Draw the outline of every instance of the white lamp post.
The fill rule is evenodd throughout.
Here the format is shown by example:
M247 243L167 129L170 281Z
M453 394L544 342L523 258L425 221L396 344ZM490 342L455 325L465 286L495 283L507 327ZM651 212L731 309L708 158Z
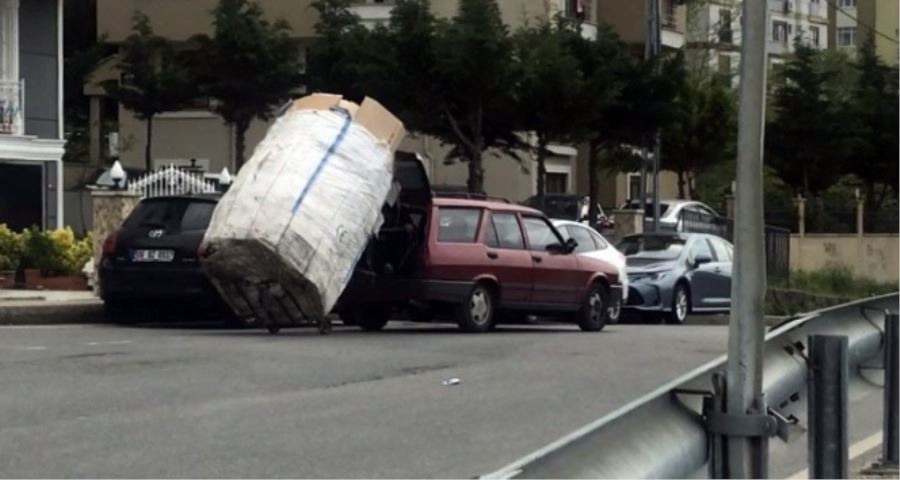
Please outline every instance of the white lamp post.
M110 171L110 179L114 182L115 187L113 188L118 189L124 187L124 182L126 174L119 161L117 159L114 163ZM123 185L120 187L120 183L123 183Z
M226 191L231 184L233 180L227 168L225 166L219 175L218 184Z

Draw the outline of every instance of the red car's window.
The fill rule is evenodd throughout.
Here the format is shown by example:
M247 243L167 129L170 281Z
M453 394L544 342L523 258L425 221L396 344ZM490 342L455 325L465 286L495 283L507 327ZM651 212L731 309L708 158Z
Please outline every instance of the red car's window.
M446 207L440 207L438 217L439 221L438 242L466 243L473 243L475 242L481 215L481 209Z
M524 217L524 224L528 237L531 251L546 251L548 246L552 244L561 244L562 240L545 219L538 217Z
M515 215L510 213L493 213L491 219L488 223L488 228L485 234L485 244L491 247L509 249L524 249L524 238Z

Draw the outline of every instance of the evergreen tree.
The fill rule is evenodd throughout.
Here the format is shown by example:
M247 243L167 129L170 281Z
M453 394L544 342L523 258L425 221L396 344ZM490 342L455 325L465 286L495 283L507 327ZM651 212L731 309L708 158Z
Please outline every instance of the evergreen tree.
M874 40L871 34L858 50L855 66L858 72L857 82L853 91L853 100L849 107L849 117L854 119L856 127L852 152L847 165L847 172L856 175L863 183L865 193L866 211L873 212L881 207L890 187L896 194L898 179L898 120L898 73L896 68L889 68L880 60L875 51Z
M662 130L662 168L675 172L678 178L678 198L694 198L694 177L729 159L733 159L736 133L736 109L730 88L715 78L688 78L680 83L677 94L673 100L674 118Z
M826 87L832 74L817 67L817 50L798 41L795 42L793 55L783 66L773 82L774 98L771 118L768 123L765 134L765 159L790 187L808 197L827 188L838 179L843 169L843 160L848 152L847 126L839 104L828 97Z

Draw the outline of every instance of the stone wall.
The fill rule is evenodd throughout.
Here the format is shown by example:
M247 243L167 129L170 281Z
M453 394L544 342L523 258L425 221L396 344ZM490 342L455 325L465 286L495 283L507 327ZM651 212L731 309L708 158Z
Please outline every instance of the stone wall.
M92 192L92 212L93 224L92 233L94 240L94 254L93 258L94 272L94 278L97 278L103 244L108 235L116 231L140 200L139 196L127 191L113 190ZM95 282L94 290L99 296L99 282Z

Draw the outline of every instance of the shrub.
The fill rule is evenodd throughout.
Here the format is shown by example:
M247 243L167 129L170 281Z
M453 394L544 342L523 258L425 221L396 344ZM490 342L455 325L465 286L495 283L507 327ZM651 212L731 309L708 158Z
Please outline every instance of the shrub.
M25 245L23 235L13 231L5 224L0 223L0 271L16 269L25 250Z
M79 273L86 263L92 257L92 239L89 235L80 240L76 239L74 234L69 227L50 231L43 231L35 227L23 232L25 239L25 253L28 266L39 269L43 275L48 276L66 275Z
M861 298L898 291L898 284L894 282L880 282L867 277L856 275L847 267L839 266L832 266L813 271L791 271L787 286L788 288L815 293L855 298Z

